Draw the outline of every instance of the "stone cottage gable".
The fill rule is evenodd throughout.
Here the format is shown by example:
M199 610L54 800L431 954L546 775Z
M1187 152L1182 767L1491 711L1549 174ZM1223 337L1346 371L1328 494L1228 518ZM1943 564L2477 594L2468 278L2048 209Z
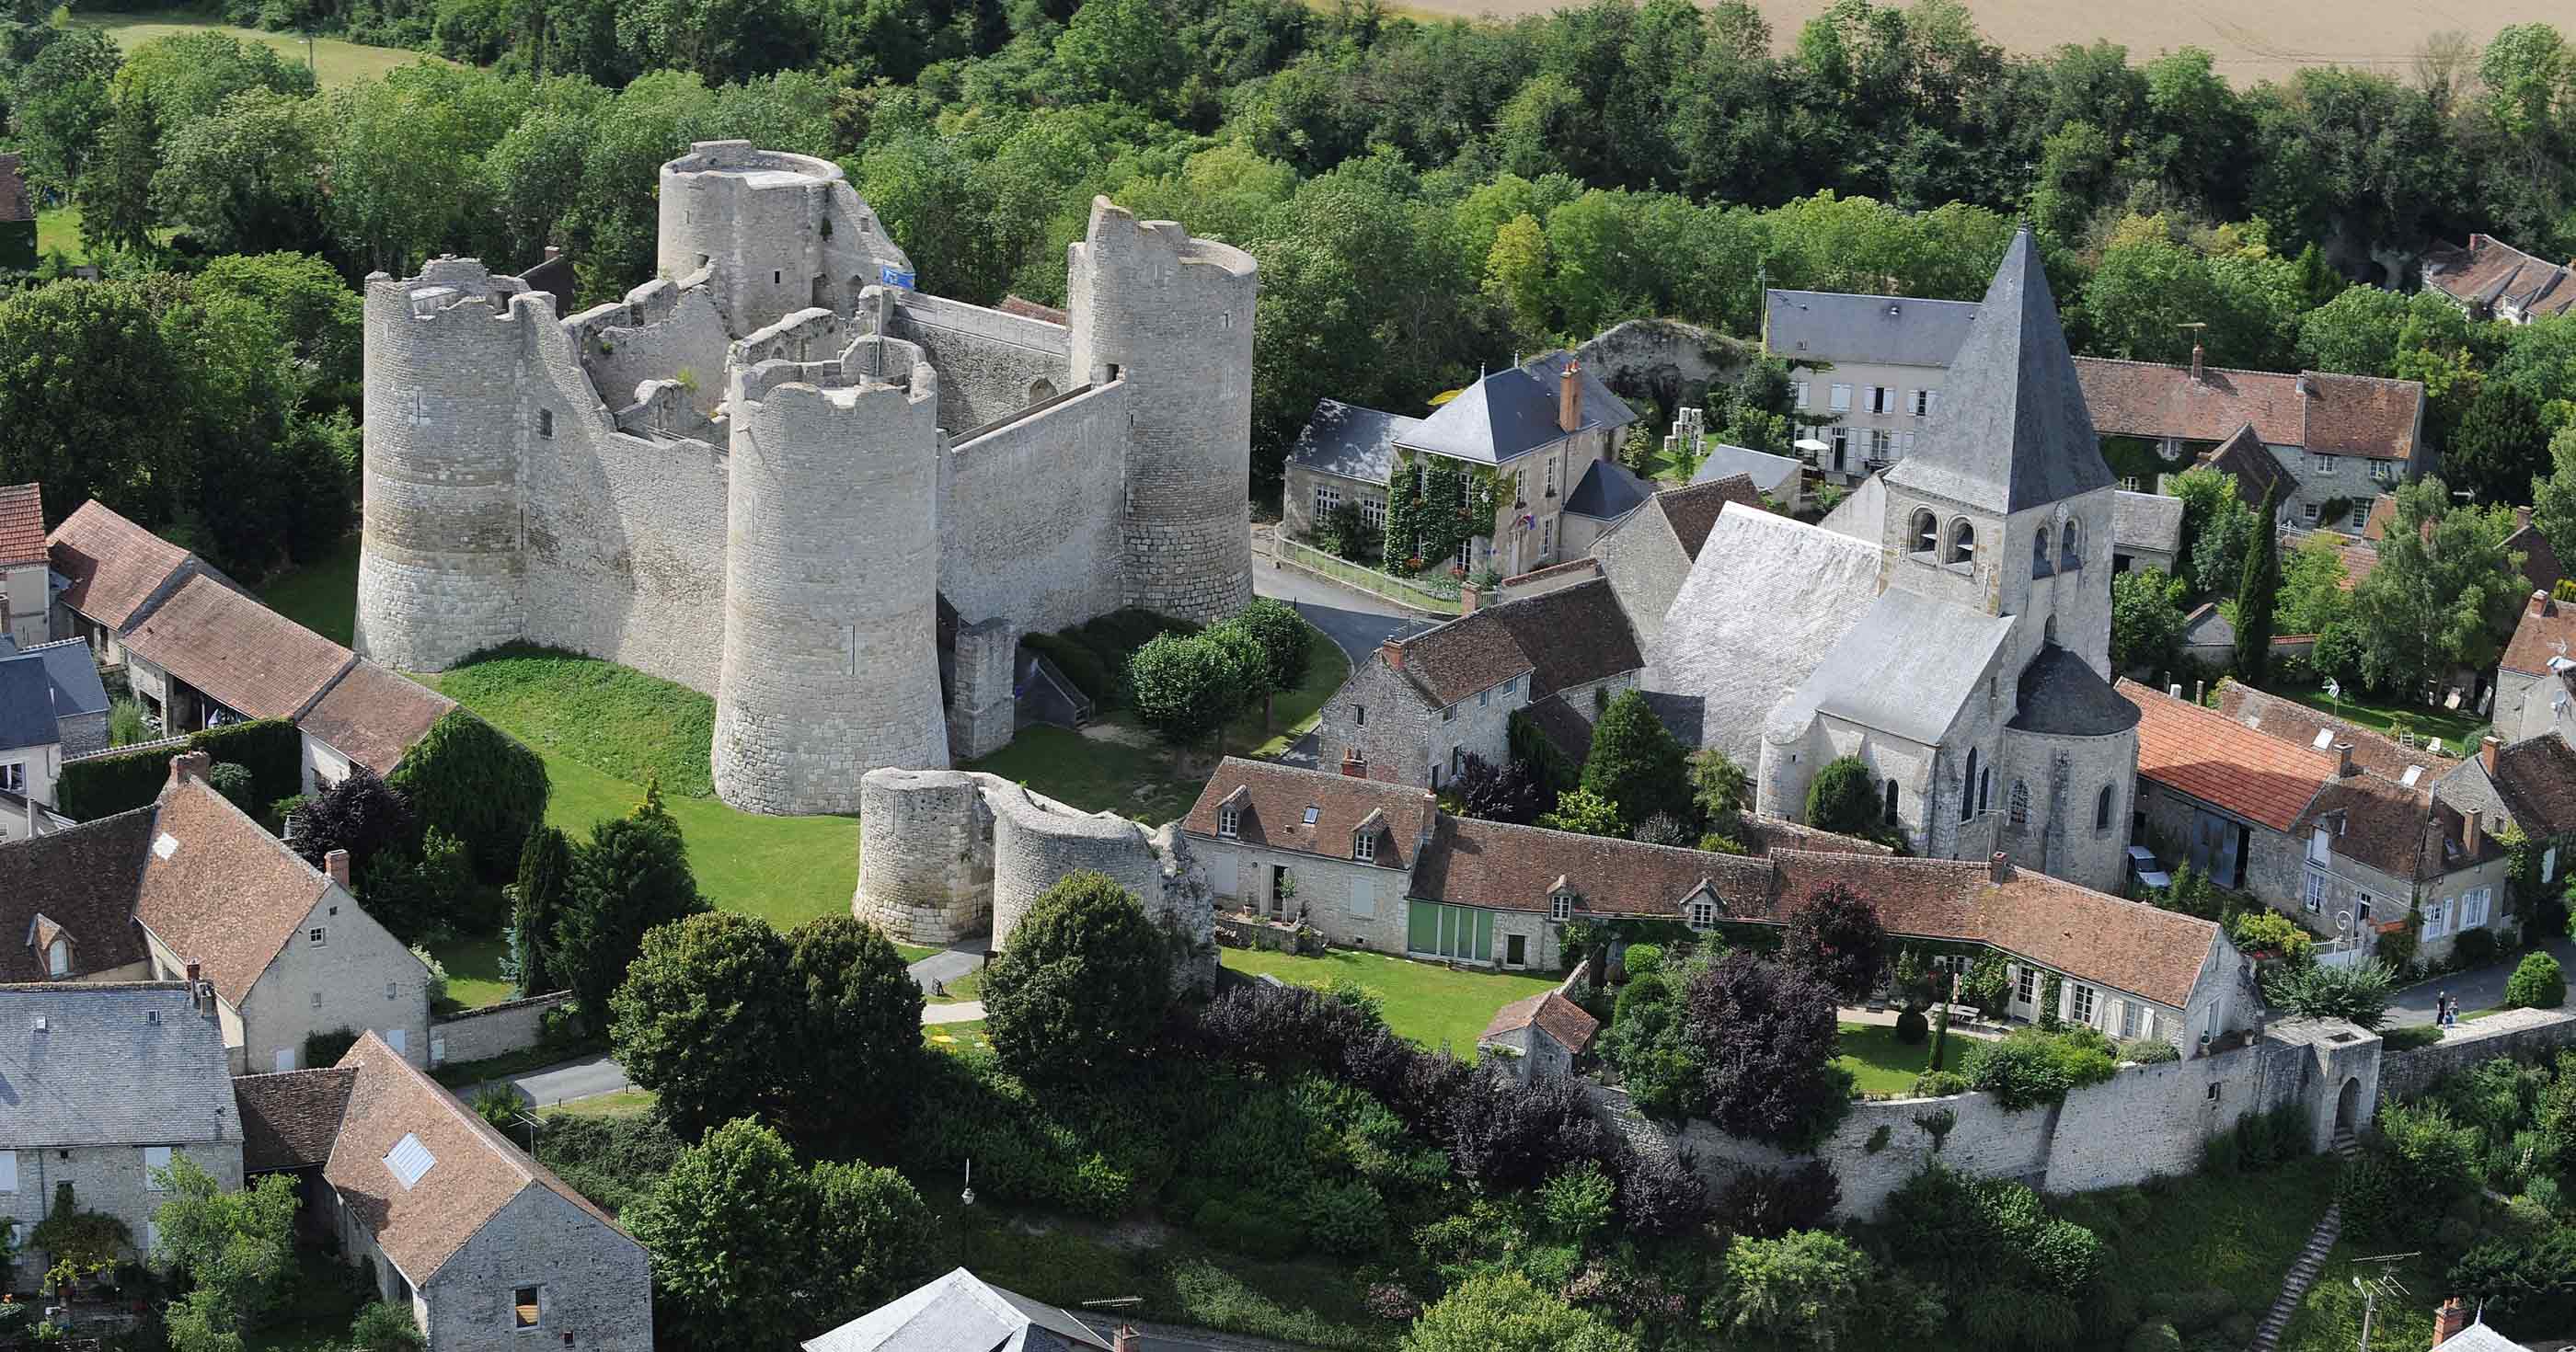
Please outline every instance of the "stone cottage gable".
M2299 838L2321 828L2333 836L2332 850L2395 880L2430 883L2456 871L2504 859L2508 852L2482 819L2475 823L2454 805L2437 800L2429 780L2411 789L2369 773L2355 773L2325 785L2292 830Z
M1502 1006L1479 1037L1479 1042L1534 1028L1570 1053L1579 1054L1588 1048L1599 1029L1599 1020L1554 989Z
M1448 706L1534 670L1534 661L1518 642L1513 626L1496 616L1501 606L1466 615L1409 638L1388 641L1380 649L1380 657L1435 708Z
M440 717L457 707L452 700L373 662L361 658L349 666L300 721L301 731L382 777L390 774L410 748L419 742Z
M220 997L237 1009L331 884L329 879L202 782L203 765L173 779L158 801L135 909L136 918L182 963L198 963Z
M55 929L46 939L69 938L71 967L66 977L83 977L146 961L144 938L132 920L137 886L152 835L154 810L146 806L29 840L0 842L0 983L44 981L53 976L34 927L41 914Z
M1366 826L1373 838L1375 867L1405 873L1415 867L1419 845L1437 811L1436 799L1426 790L1230 757L1220 764L1181 823L1185 833L1205 838L1348 861L1353 859L1353 838ZM1233 812L1234 835L1223 833L1223 815Z

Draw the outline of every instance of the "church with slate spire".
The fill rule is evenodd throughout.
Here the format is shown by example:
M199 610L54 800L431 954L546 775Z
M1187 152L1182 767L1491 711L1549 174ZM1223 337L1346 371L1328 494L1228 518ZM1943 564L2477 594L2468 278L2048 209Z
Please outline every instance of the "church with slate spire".
M1982 861L2003 853L2016 864L2114 894L2122 888L2136 787L2137 709L2112 690L2109 657L2114 493L2033 240L2026 229L2016 235L1951 366L1947 387L1915 449L1883 477L1873 516L1809 525L1730 504L1720 515L1654 641L1645 684L1752 775L1758 811L1804 820L1809 787L1826 763L1853 756L1869 769L1881 819L1917 855Z

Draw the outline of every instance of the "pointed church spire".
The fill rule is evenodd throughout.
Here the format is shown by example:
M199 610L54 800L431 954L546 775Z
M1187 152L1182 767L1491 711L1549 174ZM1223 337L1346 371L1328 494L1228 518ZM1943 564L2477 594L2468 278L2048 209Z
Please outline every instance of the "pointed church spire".
M2004 515L2112 485L2032 235L2026 227L2018 230L1951 365L1939 401L1915 447L1887 475L1890 483Z

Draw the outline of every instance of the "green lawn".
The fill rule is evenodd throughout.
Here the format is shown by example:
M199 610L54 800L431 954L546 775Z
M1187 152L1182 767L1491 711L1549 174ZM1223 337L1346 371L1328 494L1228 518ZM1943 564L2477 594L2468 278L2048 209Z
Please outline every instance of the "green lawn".
M516 988L502 976L502 964L509 946L501 936L477 938L457 938L429 946L448 974L447 999L460 1008L479 1008L516 998Z
M1454 1055L1473 1060L1477 1038L1501 1006L1556 987L1558 978L1511 973L1467 971L1355 950L1334 950L1322 956L1302 956L1268 951L1226 948L1219 951L1224 968L1246 976L1273 975L1286 982L1316 987L1337 976L1351 979L1381 995L1387 1024L1396 1033L1430 1048L1447 1047Z
M1840 1054L1835 1063L1855 1073L1857 1091L1865 1095L1892 1096L1909 1093L1915 1079L1929 1068L1930 1040L1910 1046L1898 1040L1891 1025L1843 1023L1839 1025ZM1946 1046L1945 1061L1955 1070L1963 1053L1963 1040L1953 1035Z
M650 1110L656 1102L656 1095L648 1090L630 1089L604 1095L574 1100L540 1110L538 1116L542 1119L564 1116L607 1117L628 1117L640 1115Z
M928 1002L934 1004L957 1003L981 999L981 984L985 970L979 968L953 981L945 983L945 995L928 997Z
M259 598L273 610L346 647L354 642L354 605L361 537L352 533L331 555L272 579Z
M2466 747L2474 747L2490 724L2472 711L2463 713L2374 698L2348 690L2341 699L2329 698L2322 690L2275 686L2267 692L2383 733L2394 735L2393 717L2403 715L2419 737L2441 737L2446 751L2457 756Z
M105 28L125 52L160 37L205 30L224 31L243 41L268 45L300 65L308 60L308 43L296 34L235 27L165 12L144 14L77 11L71 16L74 23ZM381 76L387 72L422 60L450 64L445 59L406 49L370 46L328 38L315 38L310 45L310 61L320 85L327 88L348 84L361 78Z
M657 781L666 797L710 798L714 792L710 759L715 711L712 696L608 661L550 649L513 646L438 676L439 689L542 751L561 752L633 785Z
M2051 1198L2052 1211L2096 1231L2107 1247L2102 1269L2107 1279L2135 1293L2141 1302L2160 1293L2168 1297L2208 1288L2223 1289L2234 1298L2236 1314L2259 1321L2332 1197L2338 1162L2324 1155L2258 1174L2199 1174L2136 1187ZM2385 1347L2421 1347L2430 1342L2390 1339Z
M923 1026L925 1043L934 1049L951 1052L960 1052L968 1050L991 1050L991 1045L985 1031L985 1020Z

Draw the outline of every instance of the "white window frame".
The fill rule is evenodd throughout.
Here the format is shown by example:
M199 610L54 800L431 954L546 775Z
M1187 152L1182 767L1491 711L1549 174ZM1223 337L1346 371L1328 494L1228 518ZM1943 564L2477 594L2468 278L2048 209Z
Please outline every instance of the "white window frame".
M1382 533L1385 527L1386 513L1386 504L1382 498L1364 497L1359 500L1360 512L1363 520L1371 529Z
M2423 911L2422 935L2426 938L2437 938L2451 934L2452 898L2443 898L2425 903Z
M1716 916L1715 903L1705 899L1695 899L1688 904L1688 923L1693 930L1704 932L1714 928Z
M26 765L23 761L0 762L0 791L24 795L27 791Z
M17 1152L13 1149L0 1149L0 1194L14 1194L19 1190Z
M2038 969L2025 965L2018 968L2015 991L2016 1002L2035 1006L2037 1001L2037 993L2039 986Z
M2098 1005L2098 993L2094 987L2080 983L2070 983L2068 1001L2072 1021L2091 1027Z
M2311 502L2301 504L2301 511L2303 526L2314 527L2320 524L2321 512L2320 504Z
M1314 488L1314 513L1317 524L1324 522L1341 503L1341 496L1338 488L1332 485L1319 483Z
M1444 707L1441 712L1441 722L1447 723L1455 720L1458 706L1453 704Z
M2491 889L2482 887L2463 894L2458 919L2458 928L2462 930L2485 927L2488 919L2491 901Z
M1850 412L1853 386L1845 383L1834 383L1829 387L1830 411L1841 412Z
M1573 905L1572 895L1564 893L1559 893L1551 895L1549 913L1551 921L1564 922L1570 919Z
M1792 382L1793 392L1793 406L1800 410L1811 409L1811 383L1806 381Z
M2314 471L2319 475L2330 476L2338 474L2340 457L2332 454L2315 454L2312 458Z
M2399 462L2393 460L2373 459L2370 476L2377 483L2392 484L2398 481L2400 477Z
M2349 533L2358 535L2366 528L2370 507L2368 502L2358 502L2352 507L2348 522Z
M1220 838L1239 838L1239 810L1231 806L1221 806L1218 810L1217 834Z
M2306 911L2313 913L2323 910L2326 896L2326 874L2312 868L2305 875L2303 906Z
M47 949L48 974L55 978L67 977L72 971L72 960L71 945L67 936L58 936Z
M326 927L316 927L308 928L307 933L308 947L313 948L327 947Z
M2141 1035L2141 1008L2136 1001L2122 1001L2119 1022L2121 1039L2133 1039Z
M1915 389L1910 392L1909 405L1911 416L1918 417L1927 417L1930 410L1930 391L1925 389Z
M1375 859L1376 832L1372 829L1354 833L1352 857L1355 862L1373 863Z

